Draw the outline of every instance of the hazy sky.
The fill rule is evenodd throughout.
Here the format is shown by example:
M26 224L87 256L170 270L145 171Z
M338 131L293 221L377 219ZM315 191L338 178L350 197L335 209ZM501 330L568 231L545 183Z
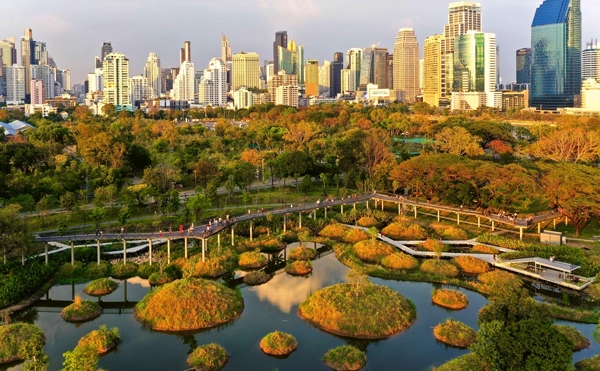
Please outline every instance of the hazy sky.
M230 40L233 53L243 51L260 53L261 60L272 59L272 44L275 31L288 30L288 38L294 38L298 44L305 45L306 59L331 60L335 51L346 51L353 47L366 47L377 43L392 50L398 28L410 27L415 29L421 48L426 37L442 32L447 19L448 0L222 0L218 1L196 0L103 0L92 2L77 0L22 0L3 2L2 20L0 24L0 39L14 36L20 39L24 28L32 28L34 39L46 42L49 52L60 68L72 70L72 84L80 83L94 67L94 57L98 55L103 41L111 41L115 51L124 53L130 60L131 76L142 73L149 51L158 53L163 68L179 65L179 50L184 41L189 40L192 46L192 60L198 70L206 68L211 57L220 57L221 33L225 33ZM515 50L530 45L530 27L535 10L543 0L481 0L483 15L483 31L496 33L501 55L501 75L504 83L515 80ZM592 38L600 38L600 7L595 0L581 0L583 17L582 37L584 46Z

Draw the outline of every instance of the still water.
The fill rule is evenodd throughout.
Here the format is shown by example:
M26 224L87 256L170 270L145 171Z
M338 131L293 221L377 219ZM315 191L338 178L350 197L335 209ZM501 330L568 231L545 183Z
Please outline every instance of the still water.
M74 293L87 299L100 300L87 296L83 291L85 285L54 286L43 299L22 315L22 319L34 323L43 330L47 338L45 350L50 358L50 370L58 370L62 368L63 353L73 349L81 337L103 324L119 328L123 340L115 351L100 358L100 367L107 370L185 370L187 356L197 346L214 342L224 346L231 357L224 370L330 370L320 361L326 351L339 345L352 344L367 352L367 364L364 370L394 370L427 371L469 351L447 347L433 337L433 327L448 318L459 320L476 329L477 313L487 302L481 294L461 289L469 298L469 307L460 311L449 311L431 304L431 292L437 285L426 283L391 281L371 278L372 282L390 287L414 302L417 309L417 319L411 327L400 334L381 341L360 341L341 338L319 330L301 320L297 314L298 305L311 293L327 286L346 281L349 269L342 264L332 254L313 261L313 274L307 277L293 277L284 272L276 275L271 281L261 286L240 288L246 308L238 319L224 326L196 333L176 334L159 333L144 328L133 318L133 305L152 289L145 279L134 278L123 281L115 292L102 298L105 313L93 321L77 325L64 322L60 316L62 301L71 301ZM285 359L275 358L265 355L258 346L263 335L276 330L287 332L295 336L299 344L298 349ZM591 347L574 355L575 361L600 353L600 346L593 341L593 325L572 324L592 341ZM0 367L0 371L21 369L16 365L12 368Z

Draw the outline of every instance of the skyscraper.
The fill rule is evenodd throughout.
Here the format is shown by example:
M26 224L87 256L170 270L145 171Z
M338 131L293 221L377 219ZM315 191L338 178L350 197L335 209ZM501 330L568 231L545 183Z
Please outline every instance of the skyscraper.
M413 28L403 28L399 30L394 46L393 69L393 86L394 90L399 90L404 92L405 102L410 103L414 103L416 98L420 93L419 84L419 74L420 56L419 45Z
M531 106L540 109L555 109L565 107L574 107L581 90L581 19L580 0L545 0L536 11L531 30L532 68Z
M305 68L304 49L304 45L299 45L292 39L288 45L288 50L293 54L291 55L292 61L292 73L298 75L298 82L301 86L305 81Z
M104 58L113 52L113 48L111 43L110 41L108 42L103 42L103 45L102 45L100 57L101 57L100 62L103 63Z
M4 66L11 66L17 63L17 52L15 46L15 39L16 38L12 37L5 40L0 40L0 57Z
M444 35L438 34L429 37L425 39L424 49L423 78L423 101L431 106L435 107L439 106L439 100L442 95L442 58L445 58L442 54L442 48L444 37Z
M361 69L362 57L362 49L358 48L353 48L347 51L347 65L346 69L351 70L350 76L348 76L348 91L356 91L360 82Z
M295 86L297 91L298 82L297 75L293 74L288 74L283 71L279 71L278 73L270 78L268 82L268 90L270 97L271 101L275 103L276 101L277 88L284 86Z
M181 65L178 74L173 83L173 87L172 91L171 98L176 101L181 101L194 102L195 98L195 67L193 63L188 61L184 61Z
M454 59L453 55L455 42L455 37L465 34L469 31L482 31L481 7L480 3L464 1L460 1L449 4L448 24L444 28L444 38L442 42L441 76L442 80L441 93L441 98L451 97L451 95L454 78L453 77L453 71Z
M150 99L156 98L160 96L163 91L162 78L162 71L160 63L160 59L156 53L149 53L149 55L144 68L144 76L147 80L149 87L150 85L151 92L148 97Z
M305 95L309 97L312 96L319 96L319 62L316 60L307 60L305 70Z
M322 66L319 67L319 77L318 75L319 83L319 89L318 93L322 96L329 96L331 87L331 62L325 60Z
M51 99L55 97L54 91L55 77L54 70L47 65L43 64L39 65L30 65L30 81L37 81L41 82L42 86L42 103L47 99Z
M205 69L203 77L199 87L198 100L200 104L214 106L225 106L227 103L227 70L226 66L222 60L218 58L215 58L210 61L208 69Z
M188 62L192 62L191 53L191 42L189 41L185 41L183 46L180 51L180 64L187 61Z
M592 40L591 42L586 44L586 49L582 51L582 80L593 79L600 79L600 48L597 41Z
M253 88L260 89L260 58L258 54L253 52L249 53L241 52L233 55L232 68L232 90L237 90L242 87L249 89Z
M365 48L362 56L362 60L360 68L360 88L365 89L368 84L377 84L379 89L384 89L388 87L388 48L379 48L375 45L370 46L372 47Z
M6 102L8 105L15 104L22 104L25 99L25 67L14 64L11 66L5 66L4 69L5 75L4 73L7 94L6 97Z
M274 68L275 66L274 74L276 75L279 71L279 52L278 47L286 48L286 50L288 45L287 36L287 31L280 31L275 33L275 40L273 44L273 50Z
M103 61L103 67L102 71L103 75L103 83L104 87L103 92L103 102L106 104L113 104L117 110L132 110L130 102L129 91L129 61L123 53L113 52L105 57Z
M330 97L335 97L342 92L341 72L344 67L344 54L341 52L335 52L334 55L334 59L330 67Z
M225 62L232 61L232 52L231 48L230 43L225 34L222 34L221 47L221 52L222 54L221 59Z
M33 41L32 34L32 29L26 28L24 32L24 35L21 39L21 66L24 67L24 81L29 82L30 80L30 68L32 57L32 45ZM27 82L25 85L25 95L27 96L30 92L30 86Z
M153 90L149 83L147 78L143 75L139 75L131 78L129 84L130 91L129 92L131 103L134 106L138 106L139 102L152 98Z
M517 84L531 84L531 77L532 57L532 53L531 48L522 48L516 51L516 80Z

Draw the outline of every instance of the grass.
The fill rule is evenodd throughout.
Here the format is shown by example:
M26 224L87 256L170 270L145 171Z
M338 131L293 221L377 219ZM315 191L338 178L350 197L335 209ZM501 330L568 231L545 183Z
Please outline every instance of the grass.
M484 261L471 256L458 256L452 260L454 264L460 268L460 270L466 273L481 274L490 271L490 265Z
M314 259L317 255L318 253L316 249L305 247L307 246L299 246L299 247L291 250L289 255L289 259L294 260L310 260Z
M589 310L581 308L576 308L564 307L556 304L544 303L540 303L539 305L546 309L550 316L557 319L567 320L567 321L583 323L596 324L600 321L600 313L596 310Z
M488 369L473 353L469 353L462 356L456 358L433 370L434 371L487 371Z
M370 239L371 237L369 234L362 229L358 228L351 228L346 234L343 238L345 242L353 244L362 241Z
M149 283L152 285L157 286L172 282L180 277L179 273L177 269L174 265L169 266L161 272L159 271L152 273L148 278Z
M111 269L112 267L110 263L106 261L101 261L100 264L93 262L88 264L85 269L84 275L85 277L93 280L94 279L102 278L110 276Z
M101 278L91 282L85 287L84 292L89 295L96 296L108 295L117 289L119 285L118 283L114 281L107 278Z
M442 260L434 259L430 259L423 262L420 267L421 272L433 275L440 276L451 277L455 277L459 275L459 269L455 266L449 262Z
M466 240L469 238L468 233L464 230L458 227L450 226L440 223L433 223L429 226L435 230L436 234L441 238L445 240Z
M419 247L427 251L434 252L438 251L443 252L448 251L448 247L440 241L435 239L427 239L426 241L420 244L419 243Z
M61 316L65 321L72 322L82 322L90 320L97 317L102 313L102 309L98 303L92 301L86 300L82 300L80 296L76 295L75 298L74 303L68 306L61 311Z
M42 330L35 326L35 325L23 323L14 323L0 326L0 365L12 362L26 360L27 355L23 353L21 345L26 342L32 340L34 341L36 346L42 349L45 342L45 336Z
M342 241L347 233L350 231L350 228L338 223L334 223L327 226L320 231L319 235L338 241Z
M364 216L357 220L357 225L359 226L368 228L377 226L379 225L379 221L375 218L371 216Z
M238 265L242 268L253 269L264 267L267 263L267 258L258 251L253 251L251 252L246 252L241 254L238 261Z
M588 348L590 345L590 341L580 332L572 326L556 325L557 330L569 339L573 344L573 351L579 351Z
M576 363L575 362L575 367L576 371L600 371L600 355L596 355L596 356L582 360Z
M354 371L363 368L366 364L366 354L354 346L344 345L330 350L323 356L323 362L332 369L338 371Z
M280 356L289 354L296 350L298 343L294 336L279 331L275 331L268 334L261 339L260 346L261 350L266 353L272 355Z
M456 310L464 309L468 306L469 302L467 296L459 291L456 290L444 289L433 290L432 297L432 301L436 304L445 308Z
M587 294L595 300L598 301L600 300L600 283L595 283L591 285L586 289Z
M217 283L203 279L185 278L162 286L146 295L135 307L135 318L144 325L155 330L168 331L190 331L213 327L231 321L240 315L244 306L243 300L240 293Z
M214 278L219 277L235 269L238 263L238 258L236 253L232 249L221 247L223 248L214 248L210 250L208 255L202 263L202 255L195 255L188 259L183 258L177 259L174 263L182 272L184 277L203 277Z
M467 348L475 342L476 338L476 332L468 326L458 321L447 319L445 322L438 325L434 328L434 335L436 339L448 345L459 348Z
M308 261L299 260L297 261L289 262L286 264L285 271L289 274L296 276L300 276L308 274L312 272L313 268L312 269L312 264Z
M148 279L151 275L159 270L159 266L157 264L151 265L147 262L142 262L144 263L139 264L137 273L139 277L143 278L144 279Z
M517 288L522 286L522 281L514 274L505 271L499 270L494 270L478 275L477 279L481 285L479 291L485 294L490 294L494 291L496 287L508 287Z
M386 243L373 239L357 242L353 247L354 251L357 257L362 260L369 263L379 263L385 257L392 254L396 251L392 246Z
M121 337L118 328L114 328L110 330L105 325L101 325L98 330L94 330L80 339L77 346L91 346L100 354L104 354L108 352L117 346L121 341Z
M259 285L267 282L272 279L272 276L263 271L253 271L246 274L243 278L243 282L250 286Z
M189 366L196 370L207 371L217 371L222 369L228 361L229 356L226 350L218 344L214 343L198 347L188 356L187 363Z
M390 224L382 230L382 234L395 240L423 240L427 238L428 234L426 230L418 224L402 222L396 222Z
M401 252L396 252L392 254L385 257L381 260L381 265L388 269L395 270L409 270L414 269L419 266L418 260L412 256Z
M416 311L413 304L409 300L390 288L369 283L341 283L317 291L311 295L299 306L298 313L301 318L323 330L338 335L356 338L373 339L386 338L403 330L410 326L416 317Z
M137 275L138 268L138 264L132 262L128 262L125 264L114 264L111 269L111 276L120 279L124 279L134 277Z
M264 251L278 251L284 249L286 246L286 244L274 237L267 237L263 238L252 239L254 241L246 240L242 241L236 244L235 249L238 253L240 253L257 250Z
M500 252L499 250L493 247L485 245L479 244L477 244L471 248L471 253L491 254L499 254Z

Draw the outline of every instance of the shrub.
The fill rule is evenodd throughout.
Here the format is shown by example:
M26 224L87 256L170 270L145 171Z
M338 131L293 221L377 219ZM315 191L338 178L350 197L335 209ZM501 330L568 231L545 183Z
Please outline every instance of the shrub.
M84 276L89 279L95 279L102 278L110 276L111 268L112 268L110 263L106 261L101 261L99 266L97 262L93 262L88 264L85 269Z
M270 229L268 227L264 226L259 226L255 227L253 232L254 236L258 236L268 234L270 233Z
M419 264L418 260L410 255L398 252L392 254L385 257L381 260L381 264L385 267L389 269L396 270L408 270L416 268Z
M458 276L459 272L458 268L447 261L434 259L426 260L420 265L420 270L425 273L439 276L454 277Z
M102 313L102 309L98 303L88 300L82 300L80 296L76 295L75 298L74 303L64 308L61 312L61 316L65 321L72 322L82 322L90 320L97 317Z
M374 227L378 225L379 225L379 221L375 218L370 216L364 216L359 219L358 218L357 224L362 227L368 227L366 228Z
M178 259L174 264L180 267L184 277L209 277L214 278L222 276L226 273L234 270L237 266L238 261L236 253L230 249L221 247L223 248L212 249L209 253L204 262L202 262L202 258L200 255L196 255L188 259Z
M419 245L419 246L428 251L435 252L443 252L448 250L446 245L441 242L441 241L433 239L427 239L426 241L420 244Z
M389 225L382 230L382 234L391 238L395 240L422 240L427 238L427 233L425 229L417 224L396 222Z
M527 243L519 240L513 239L507 237L494 234L483 234L478 236L476 240L481 243L493 245L514 250L524 250L529 248L533 246L533 244Z
M229 355L223 347L217 344L212 343L212 344L205 345L197 348L190 354L187 360L188 366L200 371L217 371L222 369L229 359Z
M353 245L354 252L358 258L366 262L373 263L378 263L385 257L392 254L396 251L392 246L388 244L374 239L362 241Z
M76 260L73 265L69 262L70 263L64 263L58 270L56 275L56 279L60 281L66 281L75 279L83 276L85 270L82 263Z
M121 341L121 337L119 331L116 327L110 330L105 325L101 325L98 330L94 330L80 339L77 346L81 347L86 346L91 346L97 350L98 354L103 354L108 352L118 345Z
M309 261L297 260L299 261L288 262L286 265L285 270L287 273L292 275L299 276L308 274L312 272L312 265Z
M244 304L240 293L221 284L202 279L190 278L185 278L157 288L148 294L136 305L134 313L136 319L144 325L155 330L166 331L190 331L213 327L230 321L236 318L241 314Z
M151 275L159 270L159 266L157 264L151 265L150 266L149 262L145 262L140 264L139 264L137 272L138 276L144 279L148 279Z
M267 258L258 251L251 252L246 252L240 255L238 262L239 266L243 268L252 268L252 269L264 267L267 263Z
M576 371L600 371L600 355L596 355L596 356L590 358L584 359L576 363L575 362L575 367Z
M289 231L289 230L284 233L283 232L280 236L281 241L282 241L289 244L290 243L296 242L298 241L298 237L296 233L293 231Z
M272 277L271 275L261 270L259 271L253 271L246 274L243 278L243 282L250 286L259 285L268 282Z
M471 248L471 253L491 254L499 254L500 252L499 250L493 247L485 245L479 244L476 245Z
M294 336L279 331L275 331L266 335L266 336L261 339L260 346L261 350L266 353L272 355L278 355L278 356L290 354L296 349L298 344Z
M27 355L23 354L23 350L21 345L27 341L33 341L35 347L43 348L45 341L45 336L41 329L32 324L20 323L14 323L0 326L0 365L6 363L25 360Z
M118 283L107 278L101 278L91 282L85 287L84 292L89 295L98 296L106 295L111 293L117 289L119 285Z
M368 233L361 229L357 228L351 228L343 238L344 241L351 244L355 244L355 243L369 239L370 239L370 235Z
M438 290L434 290L432 296L432 301L436 304L443 307L455 310L463 309L467 307L469 302L467 296L459 291L446 289L440 289Z
M120 279L124 279L133 277L137 276L138 266L135 262L128 262L125 264L120 264L118 263L113 265L111 269L111 276Z
M317 255L318 253L316 249L310 248L303 246L299 246L299 247L291 250L289 255L289 259L294 260L310 260L314 259Z
M516 289L522 285L522 281L515 275L511 273L505 271L499 270L492 271L481 274L477 277L478 281L484 285L483 292L486 293L492 293L496 288L505 287L512 288Z
M363 368L366 364L366 354L354 346L344 345L330 350L323 356L323 362L332 369L338 371L354 371Z
M595 283L591 285L586 289L588 295L594 299L595 300L600 300L600 283Z
M438 325L434 328L434 334L437 340L454 347L462 348L466 348L475 343L476 337L475 331L468 326L458 321L455 321L451 319L447 319L445 322Z
M13 268L7 279L3 281L0 287L0 309L17 303L21 300L26 298L38 290L51 277L54 272L54 268L34 260L23 266L19 265Z
M151 285L157 286L172 282L176 279L179 278L176 273L176 269L164 269L162 273L160 271L152 273L149 277L148 280ZM172 266L167 267L171 268Z
M474 257L470 256L459 256L455 258L454 257L453 261L462 271L468 273L479 274L484 273L490 270L490 267L488 263L484 261Z
M319 235L332 239L339 241L342 241L344 237L349 230L349 228L341 224L337 223L334 223L327 226L319 232Z
M252 241L248 240L243 241L236 245L235 250L240 253L257 250L264 251L276 251L284 249L286 246L286 244L274 237L268 238L259 238Z
M579 351L589 347L591 342L582 334L578 330L571 326L556 325L557 330L561 333L566 337L573 343L573 351Z

